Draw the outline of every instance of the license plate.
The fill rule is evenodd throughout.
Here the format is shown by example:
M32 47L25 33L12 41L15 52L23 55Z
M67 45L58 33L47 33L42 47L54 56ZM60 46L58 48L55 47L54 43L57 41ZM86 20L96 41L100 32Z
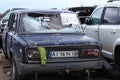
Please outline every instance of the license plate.
M51 52L50 53L51 57L78 57L78 51L53 51Z

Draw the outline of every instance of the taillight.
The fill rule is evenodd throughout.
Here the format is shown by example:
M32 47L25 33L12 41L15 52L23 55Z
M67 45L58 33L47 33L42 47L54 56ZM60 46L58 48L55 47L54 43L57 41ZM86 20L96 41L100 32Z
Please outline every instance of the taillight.
M83 49L82 52L83 56L90 57L99 57L100 53L99 49Z

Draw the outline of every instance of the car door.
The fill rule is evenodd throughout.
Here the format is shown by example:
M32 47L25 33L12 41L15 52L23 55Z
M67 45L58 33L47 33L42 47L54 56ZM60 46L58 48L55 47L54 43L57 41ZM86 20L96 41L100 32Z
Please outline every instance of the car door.
M96 39L99 40L98 34L99 30L98 30L101 20L102 13L103 11L103 7L100 7L98 8L94 11L90 17L90 19L89 17L86 23L88 25L84 28L87 35Z
M103 53L106 53L112 56L114 43L117 38L118 34L117 36L118 28L119 27L120 27L118 24L119 24L118 18L119 20L118 15L118 8L116 7L106 7L104 12L104 16L103 17L102 22L99 28L99 38L101 43L102 41L103 47Z
M8 25L8 21L10 17L10 14L6 14L2 19L0 22L1 24L0 28L2 40L2 45L5 56L8 57L6 49L6 45L5 47L6 43L6 36L9 30Z
M3 32L2 36L3 46L4 50L7 55L7 57L11 58L10 57L10 55L9 54L12 43L11 41L12 39L13 34L14 36L15 31L14 31L16 23L15 24L16 19L15 21L16 18L14 13L13 12L10 16L7 27Z

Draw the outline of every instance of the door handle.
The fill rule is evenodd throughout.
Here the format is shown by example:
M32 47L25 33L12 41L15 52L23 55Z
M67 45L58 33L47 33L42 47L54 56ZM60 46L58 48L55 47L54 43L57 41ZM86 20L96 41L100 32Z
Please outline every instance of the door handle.
M95 28L94 32L98 32L97 28L96 30Z
M114 34L116 33L116 30L111 30L111 33Z

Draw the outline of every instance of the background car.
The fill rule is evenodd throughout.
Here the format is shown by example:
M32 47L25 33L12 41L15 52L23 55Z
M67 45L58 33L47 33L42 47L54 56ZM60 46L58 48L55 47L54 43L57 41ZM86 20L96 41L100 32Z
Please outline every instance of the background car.
M67 9L69 10L77 13L82 24L84 23L86 18L88 18L96 7L97 6L88 6L84 7L86 6L83 6L79 7L72 7Z

